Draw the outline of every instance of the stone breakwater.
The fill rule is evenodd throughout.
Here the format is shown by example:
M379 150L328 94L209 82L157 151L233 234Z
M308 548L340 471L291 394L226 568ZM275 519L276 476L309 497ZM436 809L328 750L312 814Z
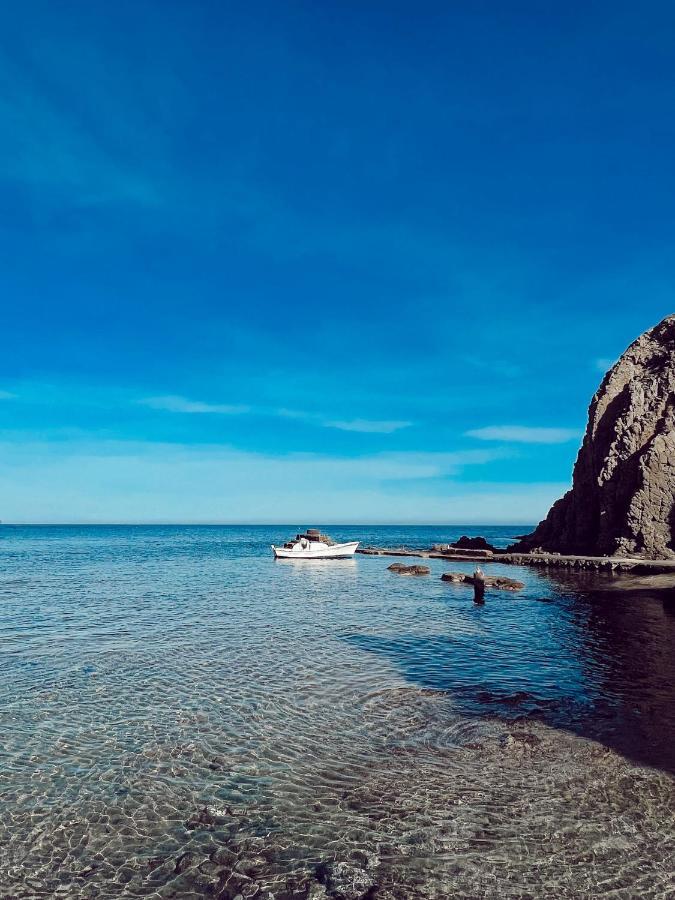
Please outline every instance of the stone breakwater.
M363 547L357 548L356 552L364 555L379 556L388 556L451 559L459 561L483 561L493 559L494 555L493 551L482 551L459 550L452 548L440 550L433 548L426 549L422 548L402 548Z
M552 568L592 570L618 574L624 573L641 574L675 573L675 559L665 559L657 560L640 558L574 555L565 555L554 553L532 553L500 551L482 551L480 556L464 551L454 550L441 552L430 549L388 548L379 547L358 548L357 553L368 555L428 558L470 562L491 563Z
M572 555L525 553L504 553L497 556L493 561L512 565L585 570L592 570L617 574L627 573L642 574L675 573L675 560L648 560L637 558L603 557Z

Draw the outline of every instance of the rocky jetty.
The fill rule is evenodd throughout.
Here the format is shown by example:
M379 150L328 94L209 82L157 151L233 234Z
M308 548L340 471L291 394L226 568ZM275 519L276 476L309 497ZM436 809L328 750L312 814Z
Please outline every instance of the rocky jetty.
M571 490L553 505L547 516L534 531L508 549L517 552L540 550L544 552L667 559L675 556L675 316L671 315L635 341L605 376L590 405L587 428L575 465Z

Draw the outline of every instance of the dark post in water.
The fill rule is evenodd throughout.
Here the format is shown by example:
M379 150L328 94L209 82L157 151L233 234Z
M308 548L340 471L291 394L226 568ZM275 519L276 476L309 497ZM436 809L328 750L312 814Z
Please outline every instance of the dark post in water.
M474 572L473 578L474 590L474 602L478 604L484 603L485 583L485 577L480 567L477 567Z

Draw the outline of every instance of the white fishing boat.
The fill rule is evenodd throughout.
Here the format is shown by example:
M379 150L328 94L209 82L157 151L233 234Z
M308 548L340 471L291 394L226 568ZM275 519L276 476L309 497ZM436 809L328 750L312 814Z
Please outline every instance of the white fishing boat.
M348 558L355 554L359 541L344 543L336 543L329 537L320 533L317 529L308 529L304 534L297 534L295 538L287 542L281 548L271 544L275 559L325 559Z

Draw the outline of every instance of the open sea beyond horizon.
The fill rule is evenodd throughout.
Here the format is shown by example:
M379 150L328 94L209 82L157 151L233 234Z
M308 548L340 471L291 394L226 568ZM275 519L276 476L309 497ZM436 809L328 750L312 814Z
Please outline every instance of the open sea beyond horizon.
M388 572L389 558L358 555L354 560L274 562L269 545L291 537L300 526L2 526L0 530L0 898L257 898L270 900L479 897L674 897L675 891L675 605L670 591L616 590L611 577L489 564L489 573L517 577L526 584L520 593L488 591L485 605L475 605L470 587L440 581L444 570L472 571L473 564L430 559L431 575L407 579ZM497 546L506 546L530 526L319 526L334 538L384 546L424 547L480 533Z

